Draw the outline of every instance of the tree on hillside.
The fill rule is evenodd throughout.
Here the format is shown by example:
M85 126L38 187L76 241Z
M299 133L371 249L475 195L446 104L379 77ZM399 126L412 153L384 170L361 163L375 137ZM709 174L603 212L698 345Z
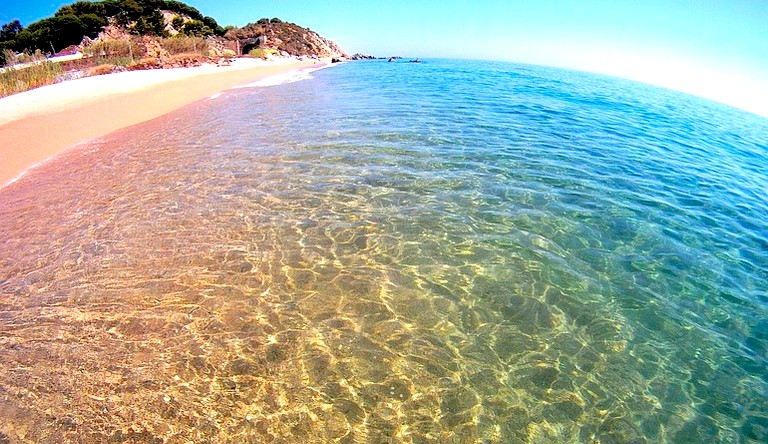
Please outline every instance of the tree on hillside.
M13 44L13 49L18 52L24 51L25 49L29 49L33 48L32 43L32 33L28 29L22 29L16 36L15 40L8 41Z
M165 21L162 13L158 10L154 10L148 14L143 15L139 17L134 25L132 31L140 35L167 36L167 31L165 28Z
M218 35L223 35L225 31L217 22L215 19L209 16L205 16L202 20L205 26L211 29L212 33Z
M62 49L67 46L80 43L87 32L87 28L80 18L74 15L63 15L65 16L55 17L52 24L55 36L54 41L54 52Z
M177 30L179 30L183 27L184 23L184 19L176 14L171 21L172 26Z
M93 38L97 36L103 29L108 23L106 19L102 17L95 14L90 13L88 14L83 14L78 17L85 27L87 36Z
M160 9L165 9L175 13L188 16L194 20L198 20L202 21L204 17L197 9L193 7L178 1L172 0L166 0L161 2Z
M86 27L78 17L73 15L62 15L41 20L32 24L25 30L29 32L29 42L24 42L27 49L39 49L43 51L50 51L55 52L73 44L79 44L86 32Z
M15 52L17 43L16 39L18 34L24 30L19 20L14 20L1 26L0 31L0 66L6 65L6 51L11 52Z
M118 25L122 26L126 26L140 17L144 11L144 8L135 0L107 0L101 3L103 3L105 10L105 15L116 19Z
M159 10L164 9L165 0L136 0L144 9L145 12L149 12L155 10Z
M107 14L104 2L97 2L79 1L69 5L61 7L55 14L55 16L70 15L80 16L88 14L93 14L100 17L105 17Z
M182 33L189 36L205 37L213 34L213 30L212 30L201 21L197 20L192 20L185 23L181 30Z
M84 36L95 37L103 28L106 24L106 20L94 14L87 14L79 16L71 14L65 14L43 19L31 24L25 29L18 23L12 22L3 27L2 34L4 38L0 38L0 41L10 42L10 46L14 51L33 50L38 49L45 52L56 52L68 46L79 44Z
M23 31L23 27L18 19L2 25L0 32L0 41L7 41L14 40L19 32Z

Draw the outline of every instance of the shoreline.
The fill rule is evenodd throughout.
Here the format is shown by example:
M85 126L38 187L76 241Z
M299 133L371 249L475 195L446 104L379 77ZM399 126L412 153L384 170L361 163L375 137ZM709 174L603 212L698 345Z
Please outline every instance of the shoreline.
M295 59L271 61L248 59L236 59L232 65L219 67L211 65L201 67L133 71L82 78L42 87L0 99L0 159L0 189L14 182L29 170L74 146L120 129L148 121L190 104L235 87L256 82L271 77L312 67L319 68L325 65L325 61L300 61Z

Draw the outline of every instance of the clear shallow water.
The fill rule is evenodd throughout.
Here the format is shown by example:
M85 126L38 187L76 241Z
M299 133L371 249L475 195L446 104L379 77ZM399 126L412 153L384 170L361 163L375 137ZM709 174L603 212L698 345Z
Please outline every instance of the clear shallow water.
M498 63L433 61L421 64L353 63L313 73L314 79L268 88L239 89L70 151L0 191L0 441L21 442L401 442L764 442L768 434L768 320L768 160L768 121L687 96L622 81L557 70Z

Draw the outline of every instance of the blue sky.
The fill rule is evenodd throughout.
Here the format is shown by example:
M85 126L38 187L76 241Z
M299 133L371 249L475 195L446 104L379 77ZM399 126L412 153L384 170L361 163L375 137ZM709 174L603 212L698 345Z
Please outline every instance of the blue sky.
M449 0L378 0L364 1L342 0L190 0L186 2L225 25L230 24L241 26L262 17L276 17L308 27L337 42L349 52L365 52L379 56L400 55L407 57L443 57L493 59L563 67L624 77L691 93L740 107L768 117L768 0ZM18 17L25 25L51 14L69 1L19 0L0 0L0 23Z

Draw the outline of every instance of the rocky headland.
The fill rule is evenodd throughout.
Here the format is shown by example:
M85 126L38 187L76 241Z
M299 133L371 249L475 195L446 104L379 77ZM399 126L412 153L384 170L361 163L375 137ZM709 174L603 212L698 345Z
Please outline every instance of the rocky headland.
M285 22L275 19L262 19L254 23L249 24L241 28L235 28L228 31L224 34L224 39L236 42L239 46L239 53L248 54L253 50L263 49L270 52L274 51L277 55L322 58L349 58L348 54L337 44L331 40L321 36L316 32L293 23Z

